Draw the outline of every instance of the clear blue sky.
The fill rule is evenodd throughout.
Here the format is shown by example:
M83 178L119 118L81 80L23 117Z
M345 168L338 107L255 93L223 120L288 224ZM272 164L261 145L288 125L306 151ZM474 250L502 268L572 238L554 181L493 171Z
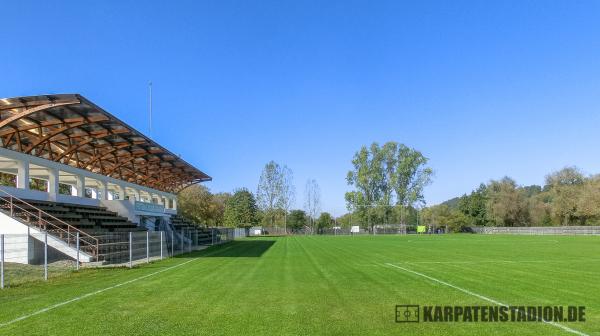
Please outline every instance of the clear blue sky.
M147 132L147 81L154 81L154 139L215 178L207 185L214 191L231 191L239 186L255 190L262 166L271 159L289 166L294 171L297 193L296 207L302 207L305 180L315 178L321 186L323 209L340 215L344 210L345 179L353 153L364 144L394 140L424 151L436 173L435 181L426 191L427 203L434 204L469 191L482 182L508 174L522 184L542 183L545 174L567 165L577 165L588 173L600 173L600 1L498 1L450 2L347 1L38 1L5 1L0 26L0 97L57 93L80 93L142 131Z

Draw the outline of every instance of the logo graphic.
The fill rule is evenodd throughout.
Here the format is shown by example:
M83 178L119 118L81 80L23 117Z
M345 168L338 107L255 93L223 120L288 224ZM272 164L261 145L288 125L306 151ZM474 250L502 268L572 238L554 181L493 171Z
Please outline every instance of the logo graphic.
M419 305L396 305L396 323L415 322L419 322Z
M395 320L397 323L416 322L422 322L426 323L431 322L586 322L586 306L512 306L504 305L476 306L401 305L400 305L395 305Z

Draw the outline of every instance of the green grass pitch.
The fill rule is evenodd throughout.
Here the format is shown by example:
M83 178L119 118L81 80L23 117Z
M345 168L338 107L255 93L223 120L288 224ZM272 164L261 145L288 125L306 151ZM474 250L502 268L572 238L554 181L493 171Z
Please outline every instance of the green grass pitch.
M453 234L449 235L365 236L316 236L268 237L241 240L194 253L130 269L85 270L44 283L30 284L0 291L0 335L423 335L575 335L558 327L539 322L395 323L395 304L445 305L490 305L485 300L432 279L438 280L478 295L509 304L522 305L586 305L586 322L560 323L584 335L600 335L600 236L514 236ZM427 275L430 279L403 269Z

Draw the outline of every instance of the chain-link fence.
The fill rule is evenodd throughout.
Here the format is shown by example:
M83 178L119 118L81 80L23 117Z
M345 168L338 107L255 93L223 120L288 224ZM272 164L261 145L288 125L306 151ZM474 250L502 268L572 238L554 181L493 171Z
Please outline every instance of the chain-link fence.
M44 234L12 234L0 235L0 288L20 285L26 283L33 282L67 274L77 269L77 264L73 258L63 257L62 253L56 248L52 246L52 236Z
M416 226L411 226L404 224L381 224L371 227L355 226L354 230L350 227L313 228L309 227L297 228L269 227L258 227L250 228L248 235L253 236L268 235L266 236L285 235L346 235L399 234L416 233Z
M233 240L235 236L234 229L222 228L208 228L204 229L185 229L166 231L146 231L105 233L93 236L99 240L99 254L94 257L81 250L78 245L69 245L46 233L14 234L0 234L0 288L11 287L64 275L77 270L81 267L110 267L119 266L132 267L137 264L150 262L201 249Z

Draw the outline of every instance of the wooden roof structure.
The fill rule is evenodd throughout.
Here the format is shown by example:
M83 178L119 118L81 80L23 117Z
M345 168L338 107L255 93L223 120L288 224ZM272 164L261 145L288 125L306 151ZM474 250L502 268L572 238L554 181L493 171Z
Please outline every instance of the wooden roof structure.
M117 118L78 94L58 94L0 99L0 146L12 150L58 162L122 180L163 191L175 193L192 184L211 180L211 177L196 168Z

